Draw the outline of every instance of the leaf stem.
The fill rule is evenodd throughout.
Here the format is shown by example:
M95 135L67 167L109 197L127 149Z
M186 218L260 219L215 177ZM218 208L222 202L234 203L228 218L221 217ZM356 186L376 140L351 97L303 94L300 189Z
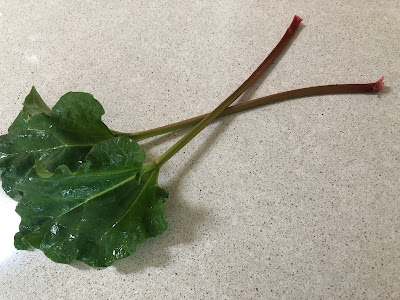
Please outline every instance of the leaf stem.
M259 107L292 99L318 95L337 94L365 93L376 92L380 91L382 88L382 84L384 77L383 77L376 82L364 84L344 84L330 85L316 86L292 90L279 93L259 98L249 101L228 107L218 118L252 109ZM191 127L197 124L209 114L204 114L186 120L159 127L144 131L133 133L119 133L117 134L132 138L136 141L140 141L152 137L160 135L174 131Z
M161 167L165 163L189 142L211 122L216 118L254 83L271 64L282 51L293 36L302 20L301 18L295 15L291 24L278 44L261 64L245 82L224 101L201 121L188 133L177 142L154 161L156 167Z

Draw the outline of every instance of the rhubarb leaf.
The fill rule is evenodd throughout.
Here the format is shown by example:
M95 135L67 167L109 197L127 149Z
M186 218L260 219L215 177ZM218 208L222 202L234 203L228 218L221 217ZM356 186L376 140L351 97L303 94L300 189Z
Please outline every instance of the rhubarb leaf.
M21 216L20 231L15 237L15 245L17 249L26 249L30 246L40 249L53 261L68 264L75 260L82 261L92 266L103 267L110 265L114 261L128 256L136 251L136 246L150 237L157 236L166 230L167 224L163 217L167 192L157 185L159 169L149 164L143 165L145 153L135 141L125 138L113 138L93 147L87 156L86 160L74 174L64 165L57 168L53 174L38 166L38 172L31 171L28 178L16 186L24 194L15 211Z
M50 115L51 111L50 109L41 97L34 86L33 86L30 93L28 95L25 99L24 104L23 110L21 111L29 113L33 115L40 113L44 113L48 115Z
M104 110L100 103L87 93L68 93L61 98L51 111L47 106L33 87L24 104L23 109L10 127L7 134L0 137L0 169L3 188L8 195L14 198L19 195L14 186L22 180L34 166L36 160L48 170L53 171L57 166L64 164L75 171L90 150L92 146L99 142L115 137L101 120Z
M33 116L37 114L42 113L46 115L51 115L51 110L45 103L40 96L34 86L30 92L25 99L22 110L8 130L10 132L16 130L21 127L23 127L26 122Z

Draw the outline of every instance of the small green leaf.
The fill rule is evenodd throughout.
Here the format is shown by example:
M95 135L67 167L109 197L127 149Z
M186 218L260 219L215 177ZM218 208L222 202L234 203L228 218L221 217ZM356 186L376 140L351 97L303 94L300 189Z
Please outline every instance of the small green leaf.
M92 266L101 267L110 265L113 261L126 257L135 252L136 246L150 237L157 236L166 230L167 224L163 217L167 192L158 186L158 169L151 165L142 166L146 155L136 142L126 138L114 138L94 146L87 156L87 161L74 173L64 165L57 168L53 174L44 173L46 177L41 177L35 171L30 172L29 177L16 187L24 194L15 211L21 216L20 231L15 237L15 245L17 249L26 249L30 246L40 249L53 261L68 264L75 260L82 261Z
M9 128L9 132L24 126L24 122L25 123L33 116L37 114L42 113L50 116L51 111L49 107L45 104L41 97L33 86L30 92L25 99L22 110L13 123Z
M51 111L49 107L44 102L34 86L33 86L30 93L28 95L25 99L23 110L23 111L31 113L33 115L40 113L44 113L45 114L50 115Z
M3 188L9 196L14 197L19 196L14 186L22 180L35 165L36 159L46 170L53 171L58 166L64 164L73 170L77 169L94 144L115 137L101 120L104 111L100 103L89 94L85 93L68 93L61 98L51 112L33 87L31 92L26 98L23 109L9 129L8 134L0 136L0 166Z

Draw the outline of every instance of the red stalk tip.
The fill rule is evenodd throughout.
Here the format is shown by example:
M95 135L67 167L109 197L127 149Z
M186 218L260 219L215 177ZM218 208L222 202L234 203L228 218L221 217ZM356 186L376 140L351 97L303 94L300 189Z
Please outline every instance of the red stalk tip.
M381 90L383 88L383 84L384 76L382 76L377 82L373 83L373 92L377 92Z
M294 26L296 29L299 25L303 20L303 19L296 15L295 15L293 19L291 27L292 26Z

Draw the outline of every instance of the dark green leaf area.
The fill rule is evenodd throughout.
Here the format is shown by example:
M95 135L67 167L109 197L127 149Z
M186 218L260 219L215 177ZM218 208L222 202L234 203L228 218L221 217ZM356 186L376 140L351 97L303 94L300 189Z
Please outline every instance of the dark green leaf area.
M126 257L135 252L138 244L165 231L168 225L163 217L167 192L158 186L158 169L148 164L143 164L145 154L136 142L125 138L113 138L93 147L87 157L87 161L74 174L65 166L59 166L53 174L38 167L38 174L31 172L28 179L16 187L24 194L15 211L21 216L20 231L15 237L15 245L17 249L25 249L31 246L40 249L53 261L68 264L75 260L82 261L92 266L102 267L111 265L113 261Z
M15 198L18 194L14 186L22 180L34 166L36 159L45 168L52 171L59 165L65 164L75 172L93 145L113 137L115 137L101 120L104 111L99 102L87 93L71 93L64 95L49 113L43 108L44 102L37 101L38 94L35 101L30 98L34 96L28 96L22 111L11 126L7 135L0 136L0 168L3 172L1 176L3 187L7 194ZM36 90L32 90L30 94L37 94Z
M81 143L94 144L93 145L114 136L105 124L101 120L102 115L104 115L104 110L102 106L91 94L80 92L69 92L60 98L60 99L52 109L52 120L60 131L64 133L68 137L72 138L69 134L74 134L73 141L80 140Z

